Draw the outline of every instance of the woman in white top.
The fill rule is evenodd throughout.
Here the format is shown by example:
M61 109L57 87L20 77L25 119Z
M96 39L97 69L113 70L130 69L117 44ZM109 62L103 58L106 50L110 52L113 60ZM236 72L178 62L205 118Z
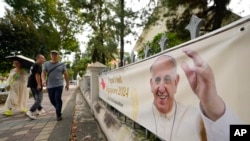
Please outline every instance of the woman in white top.
M21 62L17 60L13 60L13 64L15 68L11 69L9 76L7 80L7 81L9 92L8 96L5 103L5 111L3 114L6 116L11 116L13 115L13 111L17 109L21 110L21 112L25 113L27 112L26 103L29 97L29 90L27 87L28 74L27 71L22 68L22 66Z

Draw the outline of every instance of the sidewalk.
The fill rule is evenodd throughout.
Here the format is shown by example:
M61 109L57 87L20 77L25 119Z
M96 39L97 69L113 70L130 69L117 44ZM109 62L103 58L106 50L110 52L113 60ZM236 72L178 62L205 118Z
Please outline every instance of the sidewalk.
M3 105L4 104L0 105L0 141L49 141L47 140L56 141L68 141L70 140L73 117L75 105L75 101L76 96L75 92L76 90L76 86L70 86L70 89L68 91L64 91L62 95L63 105L63 110L62 108L63 114L62 113L63 121L57 121L54 107L50 103L47 93L44 93L44 96L42 104L46 113L45 115L39 115L36 120L30 120L25 114L18 111L14 111L14 115L7 117L2 114L4 112ZM34 101L32 96L27 103L27 108L30 108Z
M100 127L98 122L92 113L89 106L84 98L83 94L80 91L80 89L77 89L76 92L76 97L75 110L72 127L71 141L107 141L106 137L102 131Z

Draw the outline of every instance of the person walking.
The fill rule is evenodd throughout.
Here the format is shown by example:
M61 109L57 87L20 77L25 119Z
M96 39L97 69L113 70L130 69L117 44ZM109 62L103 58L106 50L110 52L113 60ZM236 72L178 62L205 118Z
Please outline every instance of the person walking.
M51 60L44 63L44 65L42 73L42 81L44 86L46 84L49 97L51 103L55 108L56 112L57 120L58 121L62 120L62 112L61 114L62 106L62 100L61 98L64 84L63 75L66 83L65 89L68 90L69 88L69 81L67 69L65 64L59 61L59 52L55 50L52 50L50 54Z
M23 68L22 67L22 62L18 60L13 60L13 64L15 68L11 69L7 81L8 86L7 87L9 91L8 97L7 97L4 108L6 109L3 115L8 116L12 116L15 109L20 109L22 113L23 112L26 113L27 111L26 107L26 103L28 99L29 95L29 90L27 87L28 74L26 70Z
M35 101L33 105L31 106L30 110L26 112L26 115L31 119L36 119L36 113L34 112L38 111L38 114L44 114L45 112L45 111L41 105L43 98L43 90L41 74L42 72L42 65L45 61L45 57L43 55L39 54L36 57L36 63L31 66L30 71L30 75L28 81L28 86L30 89L33 95Z

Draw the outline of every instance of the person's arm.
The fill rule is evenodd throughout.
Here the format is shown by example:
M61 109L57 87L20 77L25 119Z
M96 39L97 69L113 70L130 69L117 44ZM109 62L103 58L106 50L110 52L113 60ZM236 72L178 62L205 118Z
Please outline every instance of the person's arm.
M198 53L190 49L184 48L183 51L186 55L192 59L194 63L194 67L190 68L188 64L184 62L181 65L186 75L190 85L193 91L197 96L199 98L201 107L203 112L206 117L213 121L215 121L219 119L225 112L225 106L224 102L221 97L217 94L217 92L214 75L212 70L208 64L198 55Z
M47 78L47 71L46 62L45 62L42 68L41 78L42 80L42 85L44 86L48 85L46 84Z
M35 77L37 85L37 90L41 90L42 88L41 80L41 76L38 72L37 74L36 72Z
M66 71L64 71L64 76L66 84L65 89L68 90L69 88L69 81L68 72Z
M229 130L230 125L235 124L243 124L244 122L234 113L233 112L228 106L225 106L225 112L218 120L214 121L213 121L209 119L203 114L205 112L201 111L201 116L204 123L206 132L207 140L210 141L229 141L230 133L230 128ZM201 110L203 109L201 108L200 108Z
M42 72L42 82L43 86L46 86L46 79L47 73L44 69Z
M9 73L8 77L6 81L7 85L10 85L11 78L12 68Z
M12 78L11 79L12 68L9 73L8 77L6 81L7 84L6 89L8 92L10 89L10 84L11 86L10 82Z

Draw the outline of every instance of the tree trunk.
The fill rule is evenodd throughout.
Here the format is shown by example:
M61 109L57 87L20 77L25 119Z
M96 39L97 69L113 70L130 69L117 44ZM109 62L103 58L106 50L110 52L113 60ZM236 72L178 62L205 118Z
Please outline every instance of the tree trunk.
M121 18L120 16L121 27L120 32L121 30L120 35L120 66L121 68L124 64L123 63L124 49L124 0L120 0L121 4Z

